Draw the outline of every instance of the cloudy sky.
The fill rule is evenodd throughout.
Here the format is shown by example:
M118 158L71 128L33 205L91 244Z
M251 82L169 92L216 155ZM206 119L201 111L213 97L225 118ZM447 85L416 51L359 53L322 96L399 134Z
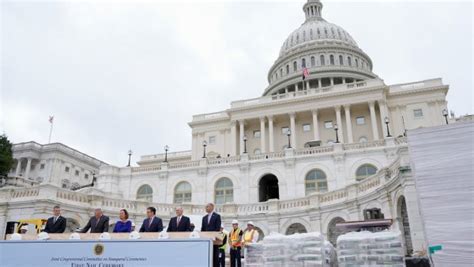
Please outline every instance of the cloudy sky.
M287 35L303 22L304 15L301 9L305 1L273 1L132 1L128 2L94 1L45 1L41 2L21 1L1 1L1 71L0 132L6 133L13 142L35 141L47 144L49 132L48 115L55 115L52 141L63 143L107 162L121 166L126 165L128 148L134 150L134 161L139 155L161 153L165 144L170 145L172 151L187 150L191 145L191 131L187 124L195 114L219 111L228 108L231 101L260 96L267 84L266 77L269 68L276 59L280 48ZM324 1L323 17L347 30L374 62L374 71L388 84L408 82L439 77L450 86L447 105L458 115L473 112L473 56L472 1L448 2Z

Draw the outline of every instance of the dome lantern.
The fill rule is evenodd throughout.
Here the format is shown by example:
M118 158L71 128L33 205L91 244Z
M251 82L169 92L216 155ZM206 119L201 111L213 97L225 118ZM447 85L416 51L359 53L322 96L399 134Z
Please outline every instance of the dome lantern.
M322 9L323 7L322 3L318 0L308 0L308 2L303 6L303 10L305 14L306 18L306 21L311 20L323 20L321 14Z

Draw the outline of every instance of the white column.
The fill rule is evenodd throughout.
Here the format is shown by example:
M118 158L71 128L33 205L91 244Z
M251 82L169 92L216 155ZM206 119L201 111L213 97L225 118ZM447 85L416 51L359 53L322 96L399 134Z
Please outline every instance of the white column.
M308 79L306 82L306 90L309 90L310 88L310 83Z
M269 137L269 152L274 152L274 138L273 115L272 117L271 115L267 117L268 119Z
M348 142L349 143L353 143L353 139L352 124L351 116L350 111L350 105L344 105L345 115L347 128Z
M236 121L232 121L231 124L231 156L233 156L237 155L237 136Z
M369 106L371 121L373 136L374 141L379 139L379 136L377 122L375 110L374 101L370 101L369 104Z
M320 140L319 126L318 117L318 112L317 110L313 110L312 112L313 124L313 137L315 141L318 140Z
M260 130L261 148L261 153L266 153L266 139L265 122L265 117L261 116L263 117L260 117Z
M382 100L381 102L379 99L378 104L379 104L380 116L383 134L383 138L385 138L387 135L387 126L385 122L385 117L389 117L387 110L387 107L385 101ZM392 132L391 130L390 132ZM389 125L390 127L390 124Z
M322 82L320 77L318 80L318 88L321 88L322 86Z
M295 120L296 114L294 112L289 114L290 118L290 122L291 138L291 144L292 148L297 148L296 137L296 129Z
M342 83L345 84L346 82L346 78L342 78Z
M245 121L244 120L240 120L239 122L240 130L240 137L239 141L240 145L240 153L241 155L244 154L244 140L243 142L244 136L244 130L245 132L244 125Z
M31 167L31 163L32 159L30 158L27 159L27 164L25 172L24 178L28 179L29 177Z
M333 86L334 84L334 79L332 76L330 79L330 85Z
M21 169L21 160L23 159L19 158L18 159L15 175L17 177L19 177Z
M336 120L338 127L338 137L340 142L343 143L344 143L344 137L343 139L344 134L343 133L343 129L341 115L341 106L337 106L335 107L336 115Z

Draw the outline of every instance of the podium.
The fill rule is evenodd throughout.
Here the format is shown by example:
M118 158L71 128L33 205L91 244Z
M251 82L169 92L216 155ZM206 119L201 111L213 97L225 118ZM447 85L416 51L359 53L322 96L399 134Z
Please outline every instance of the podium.
M129 239L129 233L110 233L110 240L99 240L100 234L80 234L81 240L69 240L70 234L49 234L49 240L37 240L37 235L22 235L22 240L9 240L0 241L0 266L48 266L91 267L95 266L100 267L157 266L176 267L186 266L193 267L212 266L212 246L222 244L222 236L217 232L201 232L199 238L190 238L190 232L168 233L168 238L159 240L159 233L140 233L140 239ZM11 236L7 235L7 240Z

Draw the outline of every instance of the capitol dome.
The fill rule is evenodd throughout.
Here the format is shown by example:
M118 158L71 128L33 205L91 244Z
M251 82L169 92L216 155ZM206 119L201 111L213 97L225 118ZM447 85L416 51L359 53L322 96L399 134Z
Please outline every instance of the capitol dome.
M297 91L333 86L338 84L351 83L368 79L379 78L372 71L372 62L369 56L359 48L356 42L348 32L338 25L328 22L321 15L323 4L318 0L308 0L304 6L305 20L303 24L289 35L281 47L278 58L270 69L268 76L269 85L263 95L277 95ZM308 69L308 74L302 82L304 67Z

